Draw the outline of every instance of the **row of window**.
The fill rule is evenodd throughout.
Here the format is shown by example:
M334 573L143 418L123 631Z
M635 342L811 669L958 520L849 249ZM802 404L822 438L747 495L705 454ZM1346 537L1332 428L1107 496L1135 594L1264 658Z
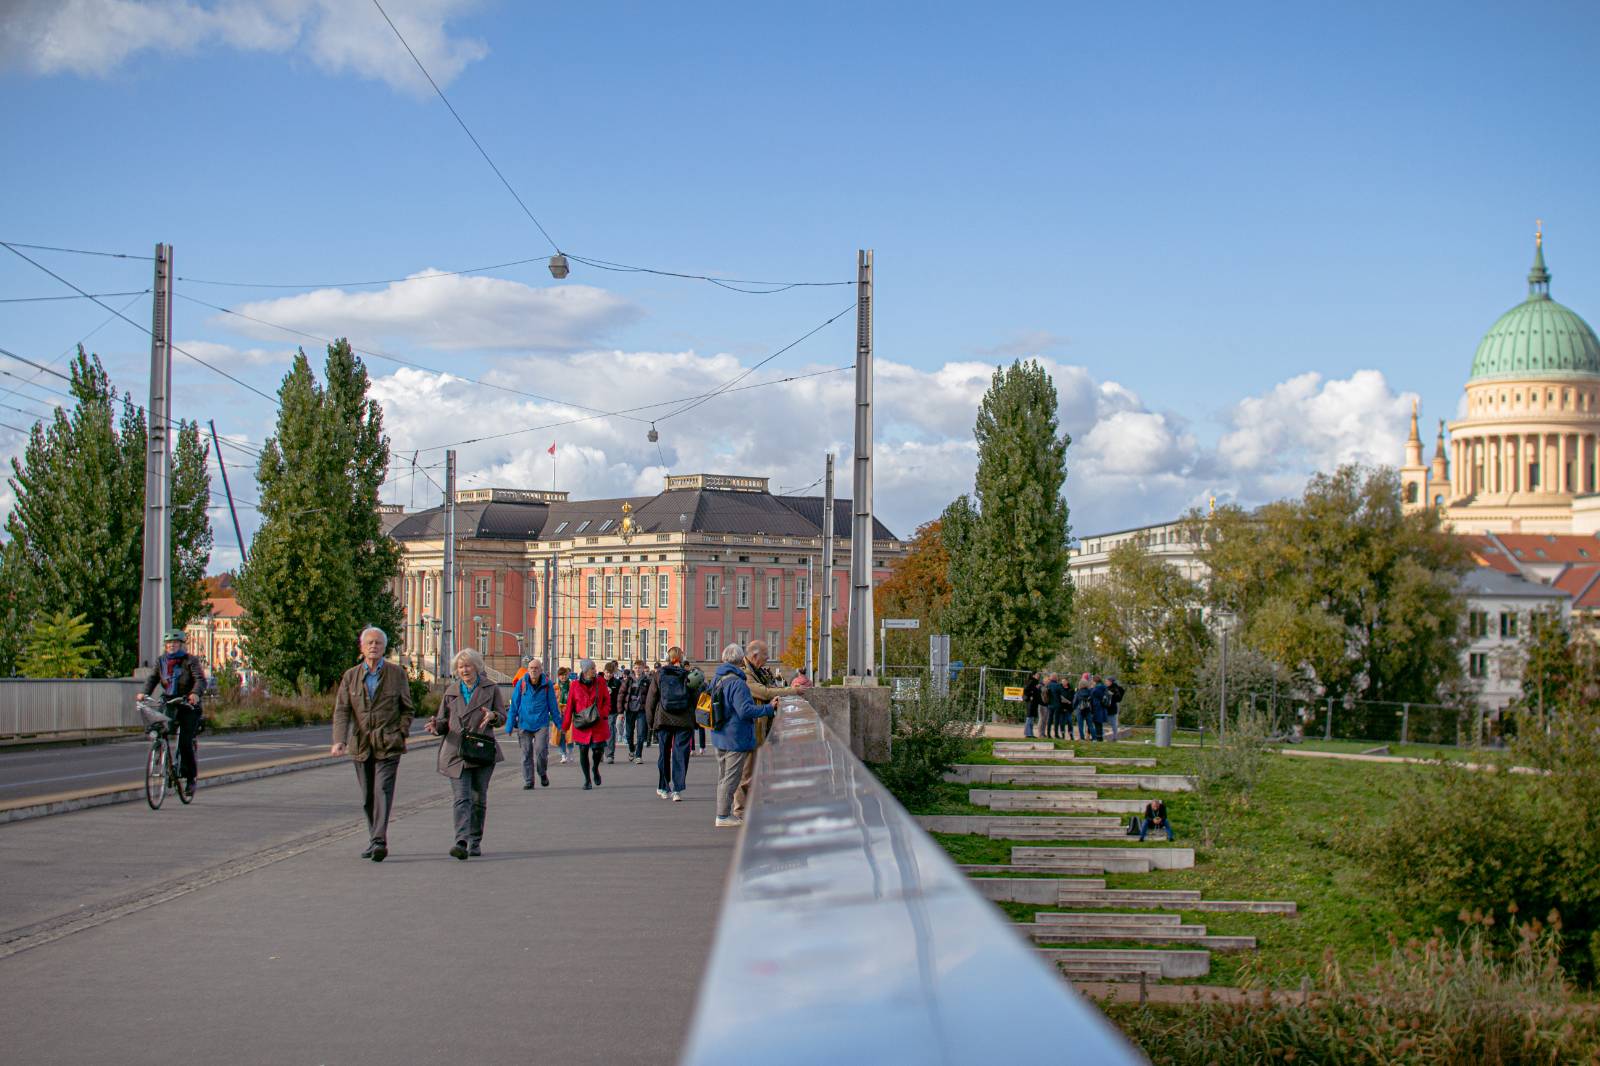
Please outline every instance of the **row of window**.
M639 606L647 609L652 607L652 587L656 589L656 607L670 608L670 574L659 574L653 583L649 575L639 575L638 586ZM620 575L621 605L623 609L633 609L635 588L633 575ZM617 605L618 575L606 575L604 579L604 597L605 609L615 609ZM587 606L592 609L599 607L600 581L598 575L588 575L587 580Z
M705 576L705 591L704 606L713 608L719 607L721 598L726 589L726 584L721 575L712 573ZM766 599L765 604L768 609L778 609L781 605L783 579L780 574L766 577ZM737 575L734 587L735 607L741 609L749 608L751 596L751 577L747 575ZM809 597L809 586L805 574L795 576L794 587L795 602L803 604Z
M604 629L586 628L584 636L584 656L599 661L617 660L626 663L636 658L648 660L652 658L652 632L654 635L654 662L665 661L669 646L669 634L667 629L643 629L637 630L608 628ZM704 631L703 660L714 661L719 659L723 648L721 630L709 629ZM770 652L774 655L782 653L779 630L768 630L764 636ZM736 641L743 646L751 641L751 632L747 628L736 631Z
M1542 410L1555 409L1588 411L1594 409L1596 399L1593 394L1585 392L1575 393L1570 387L1560 390L1559 399L1556 389L1546 389L1542 391L1542 405L1540 388L1531 388L1527 396L1530 408ZM1520 409L1523 405L1523 394L1518 390L1509 395L1503 391L1498 394L1498 404L1493 394L1479 393L1473 397L1471 407L1478 412L1507 409Z
M1485 611L1471 611L1468 617L1469 637L1476 639L1490 636L1489 613ZM1516 638L1519 632L1518 613L1513 611L1503 611L1498 614L1499 636L1503 638Z

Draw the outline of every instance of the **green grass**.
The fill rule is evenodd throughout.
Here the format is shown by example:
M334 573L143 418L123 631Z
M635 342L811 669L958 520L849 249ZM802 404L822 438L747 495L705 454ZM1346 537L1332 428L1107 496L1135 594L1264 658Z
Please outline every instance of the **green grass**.
M1377 960L1389 957L1389 933L1405 938L1429 932L1409 925L1357 860L1335 845L1340 830L1384 821L1400 806L1415 775L1435 772L1426 766L1272 757L1248 801L1207 806L1194 793L1162 793L1177 834L1176 844L1197 850L1194 869L1104 875L1108 888L1200 889L1206 899L1295 900L1298 916L1185 912L1185 921L1205 925L1211 934L1256 936L1257 952L1213 953L1212 974L1196 983L1296 988L1304 974L1320 980L1325 952L1331 951L1347 976L1357 977ZM994 840L973 835L933 834L960 864L1006 864L1013 846L1048 846L1048 842ZM1160 761L1155 773L1191 772L1199 755L1197 748L1158 749L1127 743L1095 745L1110 754L1128 751L1154 752ZM965 814L993 813L966 803L966 785L944 785L929 806L914 813ZM1036 911L1060 908L999 904L1014 919L1028 921ZM1137 791L1101 790L1102 796L1137 795ZM1112 839L1102 846L1123 846Z

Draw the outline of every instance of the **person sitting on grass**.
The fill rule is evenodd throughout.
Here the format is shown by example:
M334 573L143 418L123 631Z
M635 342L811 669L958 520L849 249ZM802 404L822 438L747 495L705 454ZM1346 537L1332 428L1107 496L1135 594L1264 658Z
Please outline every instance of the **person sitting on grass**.
M1145 841L1147 833L1153 828L1157 830L1164 830L1169 841L1174 839L1173 829L1168 819L1164 802L1159 800L1147 803L1140 826L1139 837L1140 842Z

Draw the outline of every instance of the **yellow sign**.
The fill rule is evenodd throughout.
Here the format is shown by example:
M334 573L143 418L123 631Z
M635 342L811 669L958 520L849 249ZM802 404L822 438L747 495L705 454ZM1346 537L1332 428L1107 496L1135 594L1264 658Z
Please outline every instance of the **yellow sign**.
M1019 687L1006 686L1003 690L1003 700L1010 702L1022 702L1024 699L1024 691L1023 687Z

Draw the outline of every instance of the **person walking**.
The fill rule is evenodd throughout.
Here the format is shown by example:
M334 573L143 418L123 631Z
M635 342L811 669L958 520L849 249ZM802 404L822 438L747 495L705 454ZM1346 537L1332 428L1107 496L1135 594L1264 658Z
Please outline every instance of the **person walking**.
M629 753L629 763L642 764L646 744L650 731L646 709L648 700L651 677L643 660L635 660L631 677L624 693L625 737Z
M358 637L362 660L343 674L336 691L333 715L331 756L349 755L355 768L369 830L369 842L361 857L380 863L387 857L387 832L399 761L405 750L413 716L410 684L403 667L385 660L387 636L379 627L369 626Z
M479 856L486 818L487 793L494 766L505 758L493 733L507 718L506 698L499 686L487 678L487 666L477 649L465 648L456 653L451 662L457 681L446 686L437 714L425 725L425 731L443 738L439 746L438 772L450 780L453 799L455 843L448 853L458 860ZM464 751L463 744L467 733L487 741ZM481 748L486 746L492 754L481 754Z
M668 661L656 670L650 682L646 703L648 727L658 735L658 786L656 793L659 798L679 802L686 787L686 775L694 738L695 702L688 686L688 669L684 666L682 648L672 646L668 651Z
M1035 728L1042 702L1042 687L1039 674L1036 670L1029 675L1023 688L1023 698L1025 706L1025 725L1024 738L1035 738ZM1048 736L1048 723L1043 734Z
M580 673L571 685L563 725L577 747L579 763L584 776L584 789L589 790L602 783L600 768L607 741L612 735L609 719L611 713L610 690L605 678L597 676L594 660L585 658L580 661Z
M550 732L560 728L561 717L554 683L544 674L542 660L533 657L514 684L506 726L508 735L516 732L521 751L525 791L534 789L536 776L539 784L549 788L548 765Z
M569 668L561 665L557 672L556 679L559 710L564 715L568 703L571 677ZM560 754L560 762L565 764L570 762L569 754L571 746L569 733L558 725L555 731Z
M717 790L715 828L742 827L744 817L733 813L734 797L744 773L745 764L754 759L756 744L754 724L757 719L771 716L776 708L771 704L758 705L753 698L744 669L745 657L743 649L736 643L725 647L713 680L712 699L721 702L723 710L721 726L712 732L712 743L717 751L719 774Z
M605 664L602 679L608 690L609 706L614 712L621 714L623 710L620 694L623 683L618 664L614 659ZM618 730L608 727L608 734L605 744L606 763L614 764Z
M748 684L752 698L758 705L775 704L780 697L797 694L799 690L779 684L776 675L768 669L768 648L763 640L753 640L745 646L745 669L748 674ZM745 812L755 764L754 754L743 766L741 779L736 789L732 813L736 817L742 818ZM758 749L765 741L770 723L770 719L761 719L754 722L755 745Z
M174 629L164 634L164 652L145 680L144 695L148 696L158 687L162 688L167 710L171 709L178 728L179 769L187 797L193 798L198 770L195 741L202 723L201 702L205 687L205 678L199 658L188 654L183 630Z

